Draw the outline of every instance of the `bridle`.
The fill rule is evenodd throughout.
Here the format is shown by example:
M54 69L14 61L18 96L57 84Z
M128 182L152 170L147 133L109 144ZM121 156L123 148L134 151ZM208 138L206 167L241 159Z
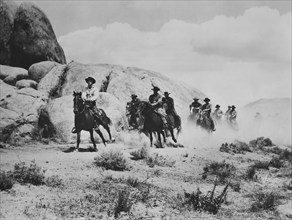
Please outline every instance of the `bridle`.
M74 113L77 114L82 114L84 111L86 107L86 104L85 106L84 102L80 96L76 95L74 98ZM77 109L75 112L75 105L77 105ZM82 105L79 104L81 100L82 104ZM80 112L80 107L83 108Z

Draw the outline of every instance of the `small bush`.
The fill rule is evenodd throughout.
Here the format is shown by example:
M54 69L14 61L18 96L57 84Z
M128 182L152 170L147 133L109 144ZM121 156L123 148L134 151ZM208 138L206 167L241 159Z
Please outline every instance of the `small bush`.
M240 192L241 189L240 182L232 182L231 181L230 186L235 192Z
M236 169L234 166L227 163L226 164L224 160L223 162L213 162L210 164L204 167L203 169L205 173L204 174L212 175L216 175L219 179L220 184L221 183L225 183L227 178L228 178L232 177L235 173Z
M274 167L279 169L280 168L284 166L284 162L279 158L281 157L273 157L270 162L270 166Z
M14 183L13 182L13 178L12 178L10 173L3 171L1 171L0 174L0 187L1 191L4 190L11 189Z
M226 199L227 194L227 190L229 186L229 182L220 194L216 196L215 194L215 190L217 185L217 181L215 181L214 186L212 191L207 193L206 195L203 195L199 188L198 188L196 194L194 191L192 194L186 193L184 195L185 199L184 197L183 205L187 205L193 209L193 210L200 211L205 211L209 212L213 214L217 214L222 204Z
M126 183L131 186L134 187L136 187L140 185L141 183L141 181L137 178L133 177L129 177L126 179Z
M268 171L270 164L270 162L268 161L258 161L256 162L252 165L252 166L257 169L267 169Z
M252 152L248 145L246 143L242 142L236 140L235 142L230 144L226 143L223 143L220 148L220 151L223 152L234 154L245 154L245 152Z
M121 152L117 152L109 151L108 152L104 152L94 158L95 162L94 160L95 165L102 167L103 167L106 169L121 171L129 169L127 162L125 158Z
M151 156L149 156L146 158L146 162L149 167L154 167L155 165L165 167L173 167L175 163L175 161L174 160L170 160L163 157L164 156L158 155L157 153Z
M132 202L130 198L130 189L128 188L126 188L119 191L118 192L117 199L115 203L114 210L114 217L117 218L120 212L129 212L131 208L133 203Z
M247 169L246 174L247 175L245 175L247 179L252 180L254 179L254 176L256 172L256 168L253 166L251 166Z
M133 157L131 159L135 160L139 160L144 159L148 157L148 151L146 147L143 147L139 149L130 153Z
M62 180L60 179L58 175L54 175L52 176L47 178L45 182L46 185L50 187L58 187L63 186Z
M279 201L281 197L277 194L273 192L266 192L261 191L257 192L253 195L251 195L253 200L253 202L250 209L253 212L255 212L263 210L274 210L277 205L279 205Z
M30 165L31 166L26 166L24 162L19 163L15 164L14 169L14 170L12 173L12 177L17 181L20 183L24 184L29 183L35 185L40 185L45 184L45 178L44 174L45 170L41 170L43 169L37 165L36 165L35 161L32 161Z
M249 142L249 146L254 149L258 149L263 150L264 147L269 146L275 146L271 140L268 138L260 137L256 139Z

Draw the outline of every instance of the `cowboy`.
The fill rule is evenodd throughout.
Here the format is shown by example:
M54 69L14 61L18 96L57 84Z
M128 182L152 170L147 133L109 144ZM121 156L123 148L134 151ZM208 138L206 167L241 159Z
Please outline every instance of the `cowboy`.
M165 109L166 114L172 114L177 115L174 107L174 102L173 98L169 97L170 93L166 91L165 93L164 91L164 97L162 99L163 108Z
M209 104L210 100L209 98L205 98L204 100L205 104L203 106L202 104L201 110L202 110L204 115L209 119L211 123L211 127L213 131L217 130L215 129L215 125L213 120L211 116L211 106L210 102Z
M132 100L129 102L127 104L126 108L127 114L129 125L133 127L133 128L137 128L138 126L137 117L137 113L139 102L140 101L137 97L137 95L133 94L131 96Z
M229 120L231 121L235 121L237 116L237 113L235 109L236 108L233 104L231 107L231 111L229 113Z
M231 108L233 106L228 106L228 108L224 115L225 115L226 120L228 121L229 119Z
M198 114L198 113L201 108L202 104L198 101L199 99L195 97L193 100L195 100L191 103L190 108L191 115L192 114L196 114L194 115Z
M161 90L160 89L159 87L153 86L152 91L153 89L153 94L149 96L149 102L151 106L152 106L154 111L160 115L162 119L164 127L166 128L167 126L166 114L163 108L162 103L162 96L157 92Z
M85 80L87 84L86 90L83 92L82 93L82 99L87 103L91 110L95 119L95 121L99 121L102 120L102 113L96 106L96 99L97 101L99 90L93 85L97 82L96 81L93 77L89 77L85 79ZM76 131L75 126L72 130L72 133L76 133Z
M223 113L221 109L220 110L220 105L217 104L215 107L215 111L214 111L213 115L216 121L220 122L223 115Z

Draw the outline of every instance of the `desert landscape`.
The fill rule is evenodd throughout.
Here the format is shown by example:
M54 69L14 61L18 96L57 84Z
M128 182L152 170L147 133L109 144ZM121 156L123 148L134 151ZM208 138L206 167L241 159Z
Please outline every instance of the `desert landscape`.
M86 62L66 59L65 53L58 41L50 21L46 14L35 4L27 2L17 2L0 0L0 143L0 164L1 168L0 185L0 219L14 220L33 219L136 219L237 219L292 219L292 180L291 97L270 97L256 98L236 107L238 128L234 129L223 119L215 123L216 131L209 132L189 120L191 103L195 97L202 103L205 98L210 97L213 108L218 103L212 92L207 92L202 89L161 73L137 66L120 65L120 63ZM140 100L147 102L154 86L160 87L161 93L168 91L174 100L174 106L181 119L181 131L177 136L176 144L169 136L160 146L154 134L154 146L150 146L149 134L139 129L130 129L126 108L132 94L136 94ZM98 148L95 152L88 131L82 131L80 149L76 149L77 135L71 132L75 124L73 94L86 90L86 77L94 77L98 95L96 105L104 110L112 122L110 128L113 138L112 142L104 128L99 126L107 142L105 146L98 135L93 133ZM263 79L255 83L260 88L272 88L271 84ZM231 105L240 99L240 95L233 100L233 94L226 98ZM64 41L69 35L60 39L67 45ZM68 54L73 53L66 47ZM121 48L113 43L113 47Z

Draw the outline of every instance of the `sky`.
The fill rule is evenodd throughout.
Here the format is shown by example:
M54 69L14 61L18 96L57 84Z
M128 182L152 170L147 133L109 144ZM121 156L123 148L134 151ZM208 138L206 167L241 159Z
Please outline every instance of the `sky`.
M182 81L203 92L216 104L241 106L262 98L291 97L291 1L129 1L52 1L29 1L40 7L49 18L56 34L58 41L64 50L68 62L72 60L83 63L106 63L138 67L158 72L176 80Z

